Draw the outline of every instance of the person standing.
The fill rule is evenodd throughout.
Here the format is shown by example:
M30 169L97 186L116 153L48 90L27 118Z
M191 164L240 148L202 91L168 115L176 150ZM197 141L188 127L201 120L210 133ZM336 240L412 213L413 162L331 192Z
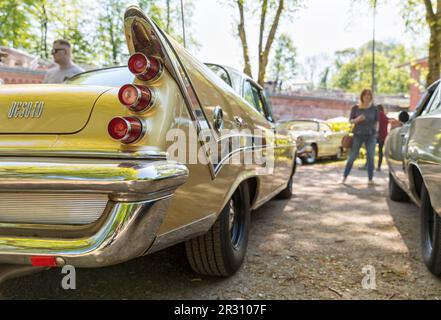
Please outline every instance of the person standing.
M378 162L377 171L381 171L382 164L383 160L383 154L384 144L386 139L388 135L388 131L389 119L386 115L384 109L383 105L379 105L378 108L378 114L379 126L378 137L379 153L379 157Z
M367 153L368 175L369 185L373 185L374 172L375 166L374 162L375 160L375 151L377 139L378 110L374 105L372 91L369 89L364 89L360 96L360 104L353 107L349 118L350 123L353 125L353 145L344 171L343 184L346 183L348 177L352 169L355 160L358 158L360 150L363 144L365 145Z
M57 84L61 83L79 73L85 72L82 68L73 63L72 58L72 50L71 45L69 41L60 39L53 42L53 47L51 53L53 57L54 61L58 66L48 71L43 82L46 83Z

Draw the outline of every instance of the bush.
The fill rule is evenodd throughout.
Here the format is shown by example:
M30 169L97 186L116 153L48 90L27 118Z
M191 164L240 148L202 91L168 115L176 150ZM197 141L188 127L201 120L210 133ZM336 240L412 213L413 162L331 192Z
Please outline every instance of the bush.
M341 131L349 133L351 128L351 124L348 122L328 122L328 123L333 131L335 132L339 132Z

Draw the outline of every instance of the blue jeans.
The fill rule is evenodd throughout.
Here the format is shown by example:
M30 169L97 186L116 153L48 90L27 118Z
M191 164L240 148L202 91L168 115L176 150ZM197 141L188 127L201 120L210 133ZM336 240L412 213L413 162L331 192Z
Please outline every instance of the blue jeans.
M375 164L374 165L375 158L375 154L376 144L377 140L375 135L362 135L354 134L353 139L353 144L346 166L344 173L344 178L348 177L352 169L354 161L359 157L359 153L363 143L365 144L367 153L367 164L368 174L369 180L372 180L374 176L374 172Z

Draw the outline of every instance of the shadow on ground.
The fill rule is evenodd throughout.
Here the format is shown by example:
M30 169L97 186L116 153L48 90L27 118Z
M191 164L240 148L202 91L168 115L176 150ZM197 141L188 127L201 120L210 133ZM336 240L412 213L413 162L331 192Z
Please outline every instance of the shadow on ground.
M420 258L419 245L419 228L417 208L411 204L396 204L387 199L387 172L377 173L375 186L368 188L366 172L355 169L346 186L339 183L342 173L342 166L323 164L312 166L302 166L296 174L293 199L286 201L271 201L253 213L249 247L245 265L236 275L228 279L201 277L191 271L186 260L185 251L182 245L114 267L94 270L77 270L77 290L67 292L61 288L61 270L53 270L24 278L10 280L0 285L0 297L4 299L333 299L428 299L441 298L441 282L429 274ZM362 269L371 265L375 271L376 290L366 290L361 284L366 275Z

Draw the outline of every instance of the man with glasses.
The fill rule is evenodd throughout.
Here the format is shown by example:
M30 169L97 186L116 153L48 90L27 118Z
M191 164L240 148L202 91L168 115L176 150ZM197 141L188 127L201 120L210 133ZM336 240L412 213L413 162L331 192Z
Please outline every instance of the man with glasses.
M66 40L56 40L53 44L53 48L51 52L53 57L54 61L58 66L48 71L44 79L44 83L50 83L54 84L61 83L79 73L84 72L82 68L73 63L72 59L72 55L71 44Z

